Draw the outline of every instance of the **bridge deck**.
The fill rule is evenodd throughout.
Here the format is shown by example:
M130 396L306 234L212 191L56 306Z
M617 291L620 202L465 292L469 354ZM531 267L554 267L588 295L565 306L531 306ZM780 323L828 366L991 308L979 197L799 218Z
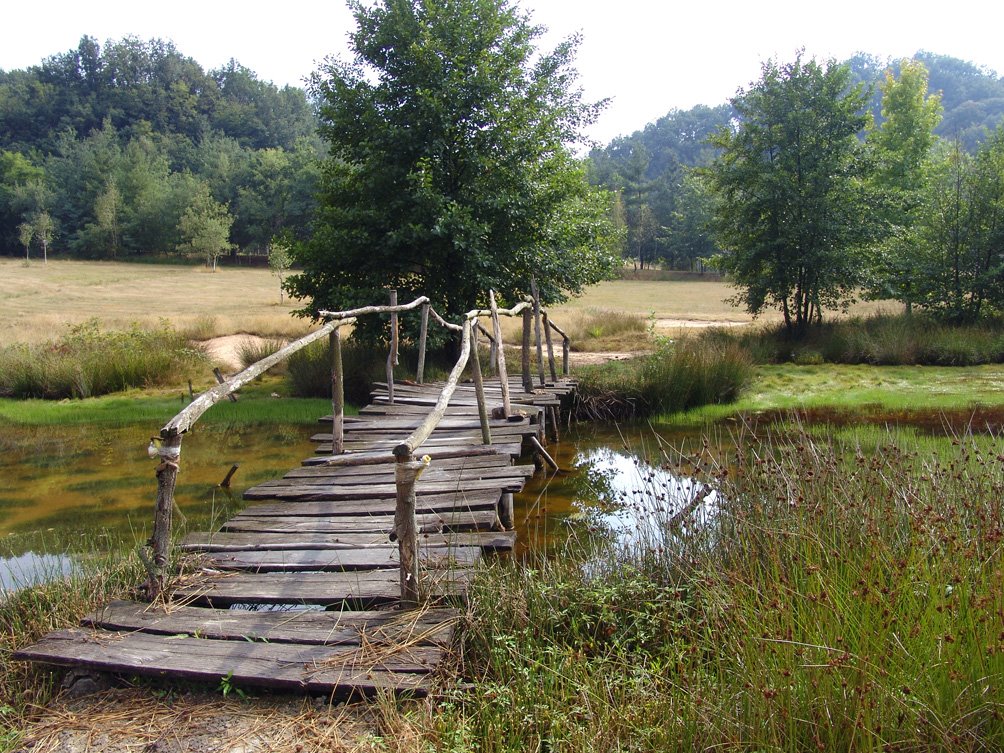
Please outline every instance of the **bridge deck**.
M526 436L541 434L545 417L575 385L566 379L528 394L512 379L512 399L523 415L491 421L493 445L482 445L473 388L462 384L452 399L445 419L419 451L433 460L417 484L417 506L424 588L434 606L401 611L397 545L391 541L396 492L391 449L416 427L438 398L441 385L395 384L395 403L389 404L386 387L379 384L372 404L345 422L346 463L330 465L331 433L316 434L317 454L279 479L250 488L244 495L252 503L214 532L190 534L180 544L183 564L162 604L116 601L85 617L79 628L55 632L16 653L15 658L91 670L215 682L225 677L235 686L292 689L341 697L384 690L420 695L429 691L433 673L448 655L474 565L484 553L512 549L516 532L502 530L497 512L504 493L518 491L534 468L513 463ZM489 405L501 404L500 385L486 383Z

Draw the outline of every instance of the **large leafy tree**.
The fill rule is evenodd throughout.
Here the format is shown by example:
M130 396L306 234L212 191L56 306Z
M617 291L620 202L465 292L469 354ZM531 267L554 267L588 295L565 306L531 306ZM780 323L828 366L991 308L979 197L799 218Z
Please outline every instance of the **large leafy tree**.
M755 315L770 308L780 308L789 334L801 333L811 322L820 320L824 309L846 304L861 281L862 253L871 233L861 146L857 135L866 124L866 96L861 86L851 86L848 68L831 63L803 62L800 56L791 64L764 63L760 80L731 101L739 119L735 129L723 129L712 140L722 151L707 173L716 198L714 224L720 253L715 261L739 290L736 299Z
M509 0L380 0L374 3L351 2L357 26L351 40L353 61L330 60L313 78L313 90L321 104L322 133L331 150L322 178L321 205L312 240L296 250L304 272L286 281L291 294L308 299L305 313L384 300L386 285L400 288L403 299L425 293L447 317L484 303L489 287L510 301L528 290L531 277L536 277L545 300L554 301L604 277L612 265L608 197L587 184L582 166L569 151L583 127L595 117L599 106L583 102L572 65L578 39L568 39L550 52L539 53L535 45L543 31Z
M878 297L892 297L904 302L908 312L921 295L920 279L922 271L917 250L918 241L917 232L922 218L926 184L930 175L932 151L937 139L934 131L940 122L942 111L940 95L928 95L928 74L923 62L903 59L900 63L898 79L889 69L882 84L881 125L868 134L868 144L871 149L875 168L872 179L878 201L878 216L885 226L882 239L875 249L873 291Z

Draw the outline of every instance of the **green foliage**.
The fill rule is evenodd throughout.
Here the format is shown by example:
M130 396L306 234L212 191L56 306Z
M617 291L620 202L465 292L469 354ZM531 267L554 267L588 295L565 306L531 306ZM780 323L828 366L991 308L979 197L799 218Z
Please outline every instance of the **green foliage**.
M958 322L974 322L990 310L1004 311L1004 257L1000 254L1004 239L1004 127L1001 127L981 145L974 156L964 152L958 142L941 151L930 182L927 199L917 232L919 242L918 257L920 267L918 303L943 318Z
M578 414L595 419L614 420L681 411L698 406L733 402L752 380L753 366L748 354L742 347L732 343L703 342L696 339L684 339L673 342L663 342L652 354L623 362L615 362L581 369L576 397Z
M884 365L969 366L1004 362L1004 339L999 322L968 325L945 323L923 315L877 315L866 318L853 318L825 323L798 341L792 341L782 328L767 328L751 331L719 330L702 335L699 340L709 343L731 343L742 348L758 363L786 363L807 364L830 363Z
M599 106L582 103L572 67L577 38L569 39L550 52L539 53L534 44L544 32L506 0L447 0L435 4L409 0L402 2L352 3L357 28L351 38L353 62L332 60L312 79L313 92L321 103L322 133L332 149L322 177L321 207L313 239L296 250L304 272L287 280L287 290L308 301L304 314L382 301L386 285L400 289L402 302L424 293L447 318L484 304L490 287L509 303L528 290L535 275L545 302L553 302L607 276L613 263L607 197L587 184L582 166L571 156L567 145L579 140L579 129L595 117ZM377 324L360 322L360 336Z
M229 238L233 219L227 207L214 200L205 184L200 184L188 207L180 219L179 228L184 242L178 248L184 251L189 251L206 258L206 265L211 267L215 271L218 258L232 247Z
M0 395L21 398L61 399L71 397L84 398L136 387L179 383L192 376L195 370L206 365L206 354L191 347L186 339L165 324L157 330L142 330L138 328L117 332L101 332L96 319L84 324L75 326L57 342L39 346L15 345L0 349Z
M790 333L802 333L810 323L820 320L824 309L845 306L862 280L863 249L872 236L871 215L862 179L865 171L857 135L867 121L861 113L866 100L862 87L851 87L848 68L831 63L823 67L813 60L805 64L800 57L783 67L772 61L764 63L761 80L731 101L740 119L735 131L722 130L711 140L722 152L706 173L716 200L714 225L721 252L714 260L739 290L735 299L754 315L768 309L779 308Z
M996 750L1004 743L1004 728L997 702L1003 669L1000 575L1002 555L997 501L1004 491L996 437L941 439L936 451L913 437L822 441L795 428L773 437L740 432L726 447L710 441L699 455L685 458L673 472L702 480L718 492L713 515L703 524L697 515L674 527L665 500L677 499L676 489L642 483L654 511L650 532L628 552L613 546L571 548L560 557L488 566L471 588L472 621L464 636L465 670L480 692L455 694L425 718L412 718L434 748L459 738L458 749L487 751L900 750L919 751Z

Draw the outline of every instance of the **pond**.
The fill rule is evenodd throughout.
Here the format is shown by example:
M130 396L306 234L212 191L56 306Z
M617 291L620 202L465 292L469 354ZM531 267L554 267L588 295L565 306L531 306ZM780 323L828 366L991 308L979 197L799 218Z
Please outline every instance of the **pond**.
M9 588L69 572L74 557L124 546L135 547L149 536L156 490L154 463L147 455L151 427L145 426L86 426L4 427L0 447L0 587ZM627 547L667 528L659 523L690 505L688 515L712 515L717 501L712 491L691 478L687 470L696 457L708 457L702 430L647 425L623 428L586 424L575 425L547 448L562 469L558 473L538 472L515 499L515 520L519 536L516 555L557 551L572 538L601 533ZM313 453L312 426L297 425L239 428L209 423L186 437L176 499L186 519L182 531L212 530L236 511L246 488L284 474ZM917 431L939 435L974 428L994 431L1004 417L998 412L974 423L972 414L953 416L933 412L894 417L896 423L914 426ZM885 425L893 417L864 412L843 417L821 413L802 416L803 425L829 426L851 422ZM754 430L791 416L766 413L752 419ZM713 446L730 445L729 430L712 426ZM240 466L228 491L218 486L233 464Z

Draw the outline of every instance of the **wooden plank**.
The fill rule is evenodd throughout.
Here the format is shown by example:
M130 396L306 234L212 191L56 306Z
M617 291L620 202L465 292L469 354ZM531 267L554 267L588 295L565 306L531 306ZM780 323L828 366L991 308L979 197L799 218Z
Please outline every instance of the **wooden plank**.
M252 532L342 534L376 531L388 536L394 527L394 515L321 517L323 516L236 516L222 526L221 531ZM462 511L417 515L420 532L463 531L486 531L495 529L499 526L496 511L494 508L486 510Z
M388 494L387 487L374 487L363 489L348 487L340 492L336 489L328 490L322 487L305 487L282 490L266 488L259 491L256 487L244 493L244 498L250 500L262 500L271 499L280 500L291 506L300 502L335 502L340 503L324 507L323 515L363 515L367 513L380 516L394 510L394 493ZM457 489L455 484L451 489L449 484L437 484L432 488L423 489L419 501L419 512L442 512L454 509L476 510L493 505L498 501L503 486L495 482L470 482L479 485L479 489ZM259 505L243 509L244 515ZM381 492L384 496L374 496L374 492ZM303 514L288 511L287 515ZM307 509L298 504L297 509ZM512 491L520 491L518 486Z
M235 687L252 686L312 692L371 695L381 690L418 695L426 695L429 684L426 676L443 656L443 650L435 647L412 646L397 652L387 649L368 652L356 647L329 646L214 640L191 637L165 637L136 632L117 632L76 629L53 632L41 641L18 652L14 658L109 672L216 682L226 676Z
M523 484L534 471L533 466L502 466L492 469L429 469L424 472L421 479L425 488L435 485L446 485L453 489L490 488L489 482L493 482L500 488L506 488L514 484ZM287 475L281 478L261 483L253 488L260 491L296 487L344 488L359 486L381 489L393 483L393 477L386 468L380 471L369 474L305 474Z
M364 642L372 645L397 641L410 642L416 645L448 647L462 614L460 610L445 608L403 611L395 610L353 612L313 610L285 611L258 611L203 608L172 605L167 609L144 603L125 601L114 601L104 607L84 617L81 625L108 630L123 630L165 635L190 635L219 640L257 640L275 643L293 643L323 645L359 645Z
M400 565L399 551L397 545L362 549L300 550L249 550L206 553L200 558L203 566L226 570L246 570L258 572L346 572L394 568L396 573ZM420 562L427 568L443 569L470 567L482 557L482 549L475 547L444 547L426 548L422 547L419 553Z
M504 443L487 446L480 444L471 443L467 445L423 448L423 454L428 455L434 461L445 458L470 457L489 455L499 455L517 457L521 454L521 443ZM333 467L344 465L346 460L353 464L374 464L378 465L395 463L397 459L389 452L377 451L356 452L352 458L311 457L303 461L304 466L326 465Z
M291 532L277 533L255 533L239 532L193 533L186 536L177 546L180 551L203 552L220 552L250 550L320 550L385 547L390 545L390 528L386 531L365 533L342 533L336 534ZM420 534L420 546L437 548L451 546L474 547L490 550L508 550L514 546L516 535L514 531L501 532L437 533Z
M216 607L253 603L293 605L314 604L329 607L339 607L346 602L364 608L388 604L396 604L401 596L398 570L371 570L345 573L258 573L236 572L218 576L206 576L197 583L176 587L172 594L175 600L187 604L205 604ZM423 585L433 600L463 596L473 572L465 569L426 572Z
M354 466L338 466L320 465L302 466L292 469L283 476L286 478L296 477L351 476L363 476L381 474L394 478L393 463ZM441 458L433 462L428 471L453 470L462 469L466 470L497 469L524 466L513 466L509 457L505 455L492 454L481 456L469 457Z

